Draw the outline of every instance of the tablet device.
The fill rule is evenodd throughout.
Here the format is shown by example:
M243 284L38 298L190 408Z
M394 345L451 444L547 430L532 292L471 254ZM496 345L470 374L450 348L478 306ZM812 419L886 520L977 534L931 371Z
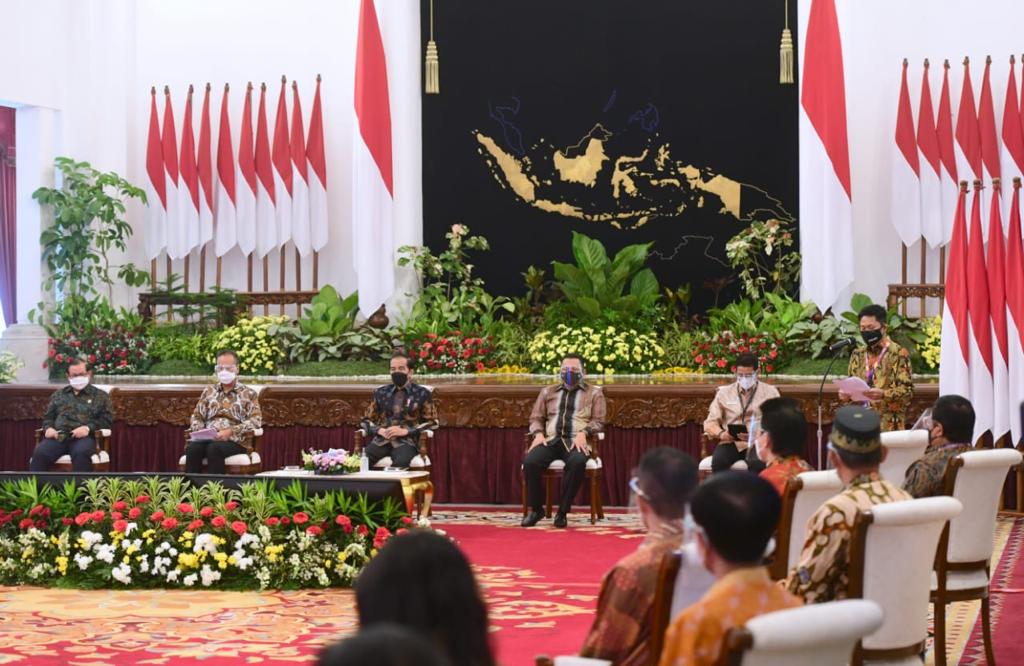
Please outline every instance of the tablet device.
M746 439L747 435L747 426L744 424L728 424L728 430L731 436L735 439Z

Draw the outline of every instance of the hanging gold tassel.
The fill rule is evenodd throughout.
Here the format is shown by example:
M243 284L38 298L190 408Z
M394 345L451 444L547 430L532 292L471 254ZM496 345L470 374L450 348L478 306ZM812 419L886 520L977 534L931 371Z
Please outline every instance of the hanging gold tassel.
M785 2L785 26L782 32L780 47L780 84L794 84L794 46L791 32L788 26L788 0Z
M425 58L425 94L439 94L440 90L439 79L439 63L437 46L434 40L433 29L433 0L430 0L430 38L427 44Z

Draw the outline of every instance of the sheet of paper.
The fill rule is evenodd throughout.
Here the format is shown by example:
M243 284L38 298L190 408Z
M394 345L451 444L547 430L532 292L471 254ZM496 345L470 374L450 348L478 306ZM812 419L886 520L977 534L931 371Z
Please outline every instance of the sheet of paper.
M190 436L190 441L207 441L215 439L217 434L217 430L213 428L208 428L201 430L192 432Z
M847 378L836 380L834 383L839 390L850 396L851 401L856 402L862 402L869 399L863 393L870 389L867 383L859 377L847 377Z

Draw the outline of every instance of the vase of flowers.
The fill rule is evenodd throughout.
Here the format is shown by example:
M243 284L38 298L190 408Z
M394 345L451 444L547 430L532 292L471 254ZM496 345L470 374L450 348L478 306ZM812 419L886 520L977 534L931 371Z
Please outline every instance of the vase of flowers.
M304 469L311 471L319 475L339 475L352 473L360 471L360 457L353 454L343 449L330 449L326 451L311 450L302 453L303 465Z

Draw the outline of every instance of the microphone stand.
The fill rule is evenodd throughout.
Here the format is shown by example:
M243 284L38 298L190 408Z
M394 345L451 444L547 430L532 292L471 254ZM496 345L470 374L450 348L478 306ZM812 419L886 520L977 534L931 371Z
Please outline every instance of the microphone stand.
M824 469L823 450L822 410L823 400L823 386L835 362L839 357L842 348L835 351L831 360L821 380L817 397L817 436L818 470Z

